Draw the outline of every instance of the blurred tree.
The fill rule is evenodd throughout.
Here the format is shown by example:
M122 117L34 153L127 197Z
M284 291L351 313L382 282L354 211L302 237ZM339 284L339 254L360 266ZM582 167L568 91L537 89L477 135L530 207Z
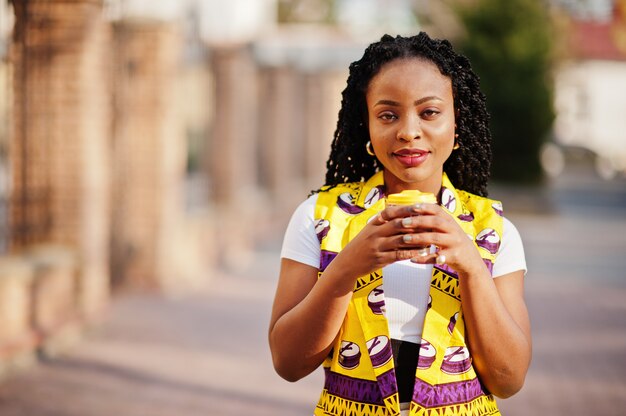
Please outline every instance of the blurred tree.
M278 0L278 23L315 23L328 24L334 22L334 0Z
M493 136L493 162L492 167L494 179L509 182L538 182L543 175L539 160L540 147L549 135L554 117L553 100L553 87L551 77L553 35L548 6L541 0L479 0L457 7L458 12L467 32L459 46L465 55L471 60L473 68L481 78L481 88L486 95L488 108L491 114L491 129Z

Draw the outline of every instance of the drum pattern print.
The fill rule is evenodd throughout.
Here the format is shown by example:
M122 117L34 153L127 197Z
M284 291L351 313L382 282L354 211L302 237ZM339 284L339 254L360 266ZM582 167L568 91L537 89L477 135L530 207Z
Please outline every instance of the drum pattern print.
M365 209L357 205L356 204L356 197L350 192L344 192L339 195L337 201L337 205L345 212L352 215L362 213Z
M339 352L339 365L344 368L350 370L355 368L359 365L361 356L360 348L356 343L348 341L342 341Z
M441 205L448 211L452 213L456 211L456 198L454 192L446 187L442 187L441 196Z
M492 254L496 254L499 249L501 240L499 235L494 229L490 228L483 229L476 237L475 240L477 246L486 250Z
M380 335L368 340L366 344L373 368L377 368L382 366L391 360L392 356L392 350L390 341L388 337L383 335Z
M373 313L376 315L385 315L385 305L383 287L381 284L373 289L369 294L367 300L368 298L368 305Z

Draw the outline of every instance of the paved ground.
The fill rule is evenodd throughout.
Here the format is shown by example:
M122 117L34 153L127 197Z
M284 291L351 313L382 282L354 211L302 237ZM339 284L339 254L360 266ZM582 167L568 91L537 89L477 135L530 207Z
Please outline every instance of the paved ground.
M317 373L295 384L284 382L273 373L266 341L266 330L278 265L277 246L270 244L258 253L255 265L237 273L215 273L207 290L183 298L167 299L146 295L124 295L116 298L106 324L62 357L44 362L32 369L0 385L0 416L17 416L186 415L239 416L248 414L281 416L310 415L321 386L321 374ZM512 399L499 401L504 415L626 415L626 180L600 182L584 170L571 172L547 189L495 189L492 196L502 198L508 213L523 235L530 270L527 279L527 298L533 324L534 358L524 389Z

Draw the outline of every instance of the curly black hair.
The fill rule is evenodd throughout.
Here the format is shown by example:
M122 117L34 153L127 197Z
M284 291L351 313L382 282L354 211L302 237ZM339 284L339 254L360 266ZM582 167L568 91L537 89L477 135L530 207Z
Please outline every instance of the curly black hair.
M454 51L449 41L431 38L423 31L417 35L410 37L384 35L379 42L374 43L367 47L362 58L350 65L347 85L342 94L342 101L327 167L324 190L342 183L364 181L383 167L375 157L366 154L366 143L370 139L366 120L367 116L366 93L370 81L386 63L398 59L415 57L428 60L436 64L442 74L451 78L454 102L459 149L455 150L444 164L444 170L455 187L480 196L486 196L491 162L491 135L488 124L489 118L484 94L480 91L479 78L472 70L468 59Z

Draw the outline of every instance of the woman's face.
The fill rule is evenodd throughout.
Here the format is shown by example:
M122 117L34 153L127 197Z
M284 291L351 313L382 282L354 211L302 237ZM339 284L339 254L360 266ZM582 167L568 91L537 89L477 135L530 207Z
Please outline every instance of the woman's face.
M405 189L416 189L437 194L440 190L444 163L450 155L454 144L455 124L455 113L451 79L441 74L435 63L419 58L403 58L386 63L369 83L366 93L370 139L376 156L384 167L384 178L388 194L399 192Z

